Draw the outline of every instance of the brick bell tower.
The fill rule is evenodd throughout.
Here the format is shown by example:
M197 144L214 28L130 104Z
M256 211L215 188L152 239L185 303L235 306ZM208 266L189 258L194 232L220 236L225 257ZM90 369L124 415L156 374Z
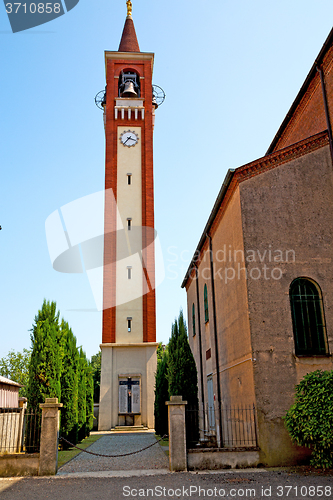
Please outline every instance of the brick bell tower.
M105 52L106 82L106 91L103 104L106 141L104 260L103 299L102 356L99 419L99 430L105 430L125 426L154 428L154 388L157 359L156 353L155 286L153 157L153 124L156 105L153 101L152 88L152 75L154 54L140 52L132 16L132 2L127 0L127 15L118 52Z

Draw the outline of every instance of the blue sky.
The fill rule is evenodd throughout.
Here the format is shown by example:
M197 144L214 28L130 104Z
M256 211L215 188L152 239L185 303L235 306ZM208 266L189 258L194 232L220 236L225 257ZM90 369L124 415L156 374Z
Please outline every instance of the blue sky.
M180 286L228 168L234 168L263 156L311 67L332 26L332 2L328 0L281 0L274 2L259 0L170 0L166 2L147 0L133 0L133 17L141 51L155 52L154 83L166 90L166 101L157 111L154 137L155 211L156 228L163 248L166 277L157 290L157 340L167 343L171 325L181 306L186 312L186 293ZM72 309L93 309L95 305L86 275L57 273L52 267L45 238L45 219L64 204L103 189L105 145L102 112L94 105L94 95L105 87L104 50L117 50L126 16L126 0L80 0L77 6L65 15L45 25L15 34L11 32L4 5L0 4L0 62L1 66L0 95L1 132L0 233L1 280L0 285L0 358L11 349L20 350L31 345L29 330L44 298L56 301L62 315L71 325L79 343L90 356L98 351L101 340L101 312L76 312Z

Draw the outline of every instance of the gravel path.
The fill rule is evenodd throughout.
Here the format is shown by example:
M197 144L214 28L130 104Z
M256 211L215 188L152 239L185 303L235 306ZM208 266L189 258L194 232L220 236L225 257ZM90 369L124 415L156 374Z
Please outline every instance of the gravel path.
M58 470L58 474L82 472L107 471L112 470L116 471L125 470L129 470L168 469L168 458L158 443L150 448L142 452L124 457L114 458L98 457L82 452L76 457ZM136 433L117 433L104 435L89 447L88 450L97 453L105 454L109 455L126 453L139 450L157 441L153 433Z

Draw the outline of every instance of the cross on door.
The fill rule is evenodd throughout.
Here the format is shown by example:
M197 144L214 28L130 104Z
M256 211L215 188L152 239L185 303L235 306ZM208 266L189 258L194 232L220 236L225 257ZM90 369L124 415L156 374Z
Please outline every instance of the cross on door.
M132 413L132 386L138 385L140 384L139 380L135 380L133 381L130 377L126 380L121 380L119 381L119 385L123 385L127 386L127 411L128 413Z

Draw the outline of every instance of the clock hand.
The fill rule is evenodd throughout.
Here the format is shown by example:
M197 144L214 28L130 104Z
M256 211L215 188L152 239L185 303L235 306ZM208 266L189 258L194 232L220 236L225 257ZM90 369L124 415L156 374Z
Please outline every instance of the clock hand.
M132 139L131 136L128 136L125 142L123 143L126 144L126 142L130 139Z

